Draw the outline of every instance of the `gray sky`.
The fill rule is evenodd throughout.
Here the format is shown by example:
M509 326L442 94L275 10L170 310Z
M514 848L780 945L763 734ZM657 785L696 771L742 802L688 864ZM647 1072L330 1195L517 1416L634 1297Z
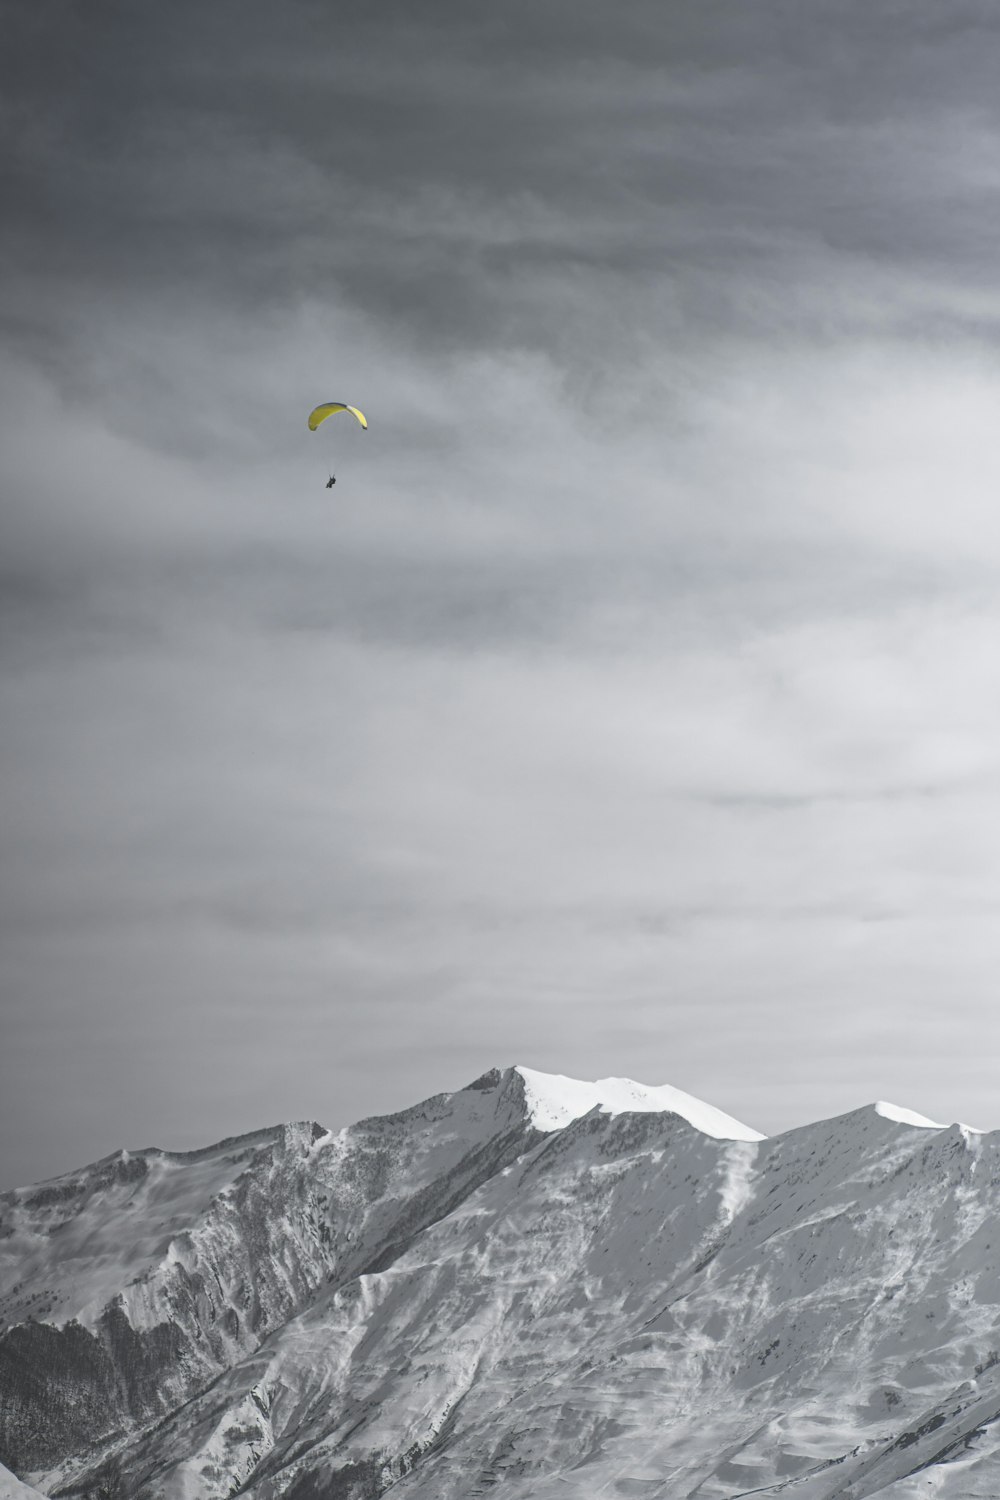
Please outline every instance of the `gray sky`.
M1000 19L993 4L800 0L368 6L187 0L163 7L57 0L3 14L0 254L0 774L3 786L1 1184L37 1179L125 1145L192 1146L286 1117L341 1123L462 1084L494 1064L673 1083L770 1132L884 1097L934 1116L997 1128L1000 671ZM304 416L320 399L352 400L369 413L367 435L344 417L309 435Z

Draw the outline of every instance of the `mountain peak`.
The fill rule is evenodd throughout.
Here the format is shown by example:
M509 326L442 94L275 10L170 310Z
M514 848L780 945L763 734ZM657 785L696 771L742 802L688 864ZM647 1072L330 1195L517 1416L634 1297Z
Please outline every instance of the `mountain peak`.
M501 1487L514 1500L545 1494L585 1500L633 1481L664 1494L914 1495L929 1481L941 1500L995 1500L1000 1493L1000 1238L996 1233L1000 1132L981 1137L882 1101L756 1144L759 1134L680 1090L615 1077L590 1082L511 1065L405 1110L325 1133L308 1121L193 1153L122 1153L66 1180L0 1197L0 1500L30 1500L9 1469L50 1493L147 1499L400 1494L415 1500L460 1500Z
M648 1086L626 1078L607 1078L591 1082L542 1072L519 1065L514 1070L523 1082L526 1103L532 1123L541 1131L556 1131L595 1108L611 1115L628 1112L671 1112L681 1116L702 1133L720 1139L755 1141L765 1139L763 1135L714 1107L670 1085Z

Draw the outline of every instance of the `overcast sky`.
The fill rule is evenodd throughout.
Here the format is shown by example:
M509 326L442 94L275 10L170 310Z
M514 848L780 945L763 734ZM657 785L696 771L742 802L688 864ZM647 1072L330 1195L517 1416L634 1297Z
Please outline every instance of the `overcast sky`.
M672 1083L771 1133L883 1097L940 1118L1000 1128L1000 106L1000 16L994 3L828 0L563 0L339 6L315 0L12 2L5 6L0 74L0 546L0 773L3 791L1 1187L56 1174L122 1146L191 1147L284 1118L338 1125L462 1085L493 1064ZM357 403L370 431L341 416L310 435L305 415L324 398Z

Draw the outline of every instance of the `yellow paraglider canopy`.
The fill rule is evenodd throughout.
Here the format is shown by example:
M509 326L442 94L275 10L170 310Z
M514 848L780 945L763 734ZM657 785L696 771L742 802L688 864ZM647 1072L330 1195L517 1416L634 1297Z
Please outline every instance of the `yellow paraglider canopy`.
M367 419L359 409L346 403L334 402L328 402L317 406L310 414L308 418L308 426L311 431L315 431L323 421L333 414L343 411L347 411L353 414L363 429L367 429L368 425Z

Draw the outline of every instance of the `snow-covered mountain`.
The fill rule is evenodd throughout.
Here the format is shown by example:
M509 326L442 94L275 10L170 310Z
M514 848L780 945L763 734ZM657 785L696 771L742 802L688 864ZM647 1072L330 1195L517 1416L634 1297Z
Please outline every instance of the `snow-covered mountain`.
M614 1079L588 1084L523 1068L489 1073L464 1090L333 1134L313 1125L281 1126L195 1153L127 1152L0 1202L0 1461L40 1491L107 1500L279 1500L371 1500L391 1489L398 1500L462 1500L495 1493L513 1500L597 1497L704 1500L779 1494L798 1500L1000 1497L1000 1136L940 1125L885 1103L768 1139L679 1090Z

